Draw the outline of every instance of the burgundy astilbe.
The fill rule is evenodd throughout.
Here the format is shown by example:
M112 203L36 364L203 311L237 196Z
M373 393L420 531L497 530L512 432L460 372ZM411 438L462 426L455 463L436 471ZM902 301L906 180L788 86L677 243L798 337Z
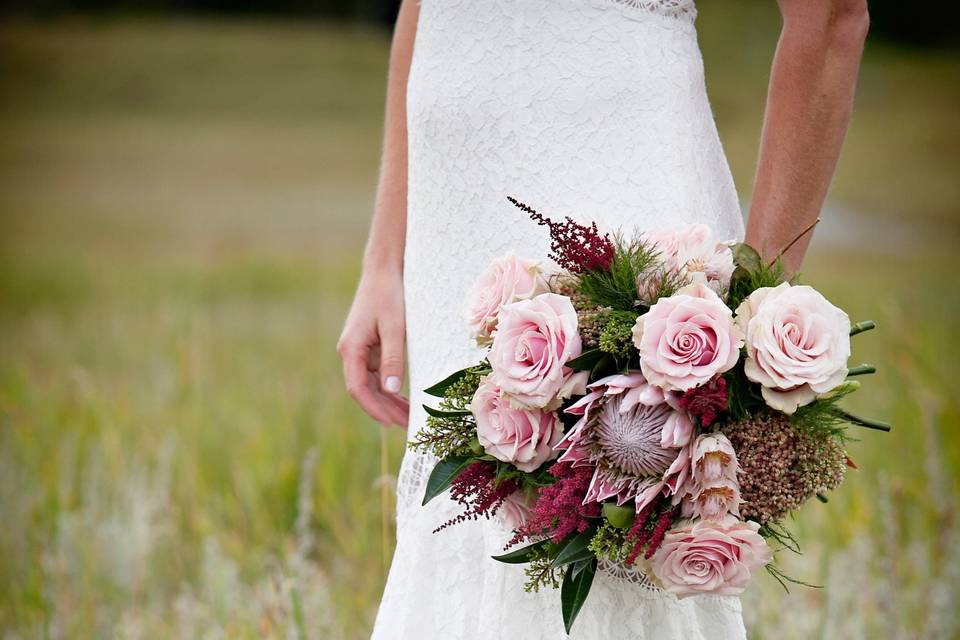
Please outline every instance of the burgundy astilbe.
M435 529L434 533L453 525L469 520L475 520L481 515L488 518L495 514L507 497L518 489L519 483L514 479L507 479L496 483L496 469L494 465L486 462L478 461L468 466L451 482L450 497L466 508L463 513L449 520Z
M593 467L587 466L575 467L569 462L553 464L547 471L557 479L556 483L539 488L537 499L525 524L508 543L507 548L525 539L547 534L553 543L558 543L572 533L586 531L590 525L588 518L600 517L602 506L598 503L592 502L584 505L583 501L594 473Z
M507 197L510 202L529 215L532 220L549 228L551 239L551 250L550 257L561 267L575 274L593 270L608 270L614 256L614 246L607 234L601 234L595 222L588 226L577 223L568 216L563 222L556 222L540 214L531 207L511 197Z
M718 414L726 410L728 399L727 383L723 377L716 377L705 384L691 389L683 393L679 399L679 406L684 409L704 427L710 426L716 419Z

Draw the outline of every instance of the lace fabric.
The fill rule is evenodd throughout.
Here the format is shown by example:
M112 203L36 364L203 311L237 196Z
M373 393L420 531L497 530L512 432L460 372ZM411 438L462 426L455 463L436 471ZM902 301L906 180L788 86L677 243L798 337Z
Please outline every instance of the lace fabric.
M696 17L696 9L693 0L598 0L602 3L615 4L625 9L648 13L657 14L690 22L694 21Z
M428 397L420 391L457 369L476 363L483 356L466 335L461 304L473 280L494 259L511 252L531 259L547 256L549 236L505 200L511 194L550 216L576 215L625 232L699 222L710 224L724 237L741 238L743 229L738 201L705 94L702 64L693 26L693 3L685 0L422 0L413 61L408 82L408 215L404 279L411 396L410 437L425 423ZM523 567L494 562L490 556L501 552L509 534L496 520L469 521L432 535L433 528L458 514L461 508L443 495L420 507L425 484L435 462L432 456L407 450L398 477L397 548L376 621L373 638L564 638L558 590L525 593ZM640 571L605 565L572 631L571 638L744 639L738 598L697 597L680 600L652 585Z

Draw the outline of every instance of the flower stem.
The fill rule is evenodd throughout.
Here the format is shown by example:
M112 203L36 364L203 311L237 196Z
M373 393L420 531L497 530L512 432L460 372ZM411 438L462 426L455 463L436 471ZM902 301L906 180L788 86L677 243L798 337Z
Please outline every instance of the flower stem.
M814 229L815 226L820 222L821 218L818 217L792 240L778 254L768 265L768 267L772 267L779 260L802 238Z
M891 431L891 425L885 422L860 417L841 409L838 409L838 414L850 423L866 428L887 432Z
M866 331L876 328L876 323L871 320L866 320L855 324L851 327L850 336L853 336Z
M861 364L852 368L848 369L848 377L876 373L876 367L872 365L868 364Z

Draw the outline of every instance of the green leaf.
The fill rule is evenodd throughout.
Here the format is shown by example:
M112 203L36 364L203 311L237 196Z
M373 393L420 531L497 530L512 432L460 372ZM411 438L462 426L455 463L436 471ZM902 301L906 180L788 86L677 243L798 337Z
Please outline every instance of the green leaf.
M469 445L471 452L478 456L482 456L485 451L482 445L481 445L477 436L474 436Z
M733 258L735 265L742 267L749 272L756 272L763 266L762 259L758 252L752 247L745 243L738 243L732 247Z
M538 550L549 544L549 540L543 540L501 555L491 556L494 560L509 564L521 564L526 563L532 560Z
M595 554L589 548L589 543L595 534L595 530L592 526L590 529L573 537L565 544L551 564L552 567L558 568L568 564L594 557Z
M569 634L573 624L589 593L596 570L596 562L594 561L575 574L571 569L566 572L561 586L561 598L562 612L565 630Z
M441 381L425 389L423 392L436 397L444 397L445 391L464 377L470 372L481 373L484 371L475 366L457 371Z
M566 366L576 371L590 371L607 355L598 348L583 351L581 355L567 362Z
M570 565L568 571L572 572L572 578L576 578L578 574L593 563L593 557L588 559L584 559Z
M747 269L741 266L737 266L732 273L731 278L731 283L733 283L749 279L750 273Z
M590 379L598 379L604 376L606 372L615 373L618 369L617 361L614 356L608 353L604 353L603 357L598 360L591 370L590 375Z
M469 465L474 462L474 458L463 456L455 456L442 460L435 466L427 482L422 505L426 505L431 500L438 495L444 492L448 488L459 473L463 471Z
M431 416L440 418L468 416L472 415L472 412L467 410L460 410L452 411L436 409L426 405L422 405L426 412Z
M635 509L631 506L623 506L612 503L603 503L603 514L611 525L619 529L629 529L633 524L635 517Z

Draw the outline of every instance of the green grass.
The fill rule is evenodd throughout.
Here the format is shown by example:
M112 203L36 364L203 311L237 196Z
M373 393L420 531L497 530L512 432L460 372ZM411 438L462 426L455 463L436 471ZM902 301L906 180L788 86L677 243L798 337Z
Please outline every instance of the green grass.
M312 637L366 637L384 581L381 517L384 482L379 463L380 432L343 395L334 344L357 277L377 163L387 41L383 34L314 24L77 19L0 25L0 607L0 627L12 637L282 637L301 627ZM956 320L960 311L959 259L939 243L937 252L818 254L808 260L807 279L857 319L875 318L881 329L856 338L854 359L880 366L849 405L854 410L894 422L893 434L863 433L850 452L861 467L828 505L809 504L794 525L810 553L789 566L798 579L829 584L825 592L800 589L783 601L772 579L763 578L746 602L756 637L850 637L852 628L873 637L894 637L889 625L916 630L931 620L958 561L955 513L960 454ZM834 191L835 200L856 209L935 225L941 235L955 229L960 198L949 172L960 147L951 119L957 96L957 64L949 58L871 50L864 72L862 100ZM703 2L700 25L713 101L742 195L749 183L774 24L770 6ZM386 433L390 474L399 464L403 434ZM887 606L891 589L901 591L894 620Z

